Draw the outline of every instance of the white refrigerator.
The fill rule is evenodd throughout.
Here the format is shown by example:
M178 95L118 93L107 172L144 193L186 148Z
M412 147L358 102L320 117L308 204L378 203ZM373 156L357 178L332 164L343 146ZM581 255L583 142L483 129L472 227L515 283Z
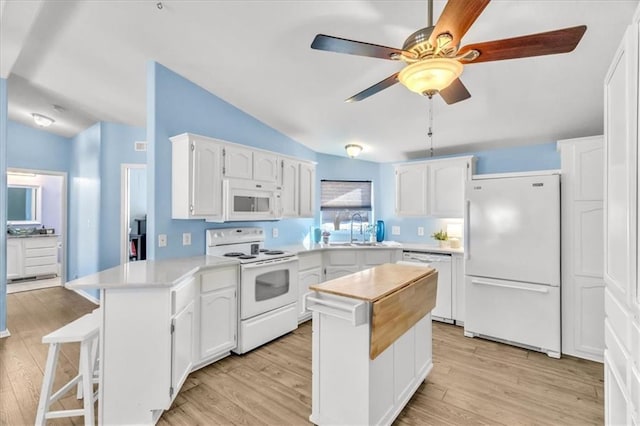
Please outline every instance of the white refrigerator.
M547 353L551 357L559 358L561 347L560 298L560 178L557 173L524 174L476 175L466 187L465 234L465 293L466 300L465 335L469 337L482 336Z

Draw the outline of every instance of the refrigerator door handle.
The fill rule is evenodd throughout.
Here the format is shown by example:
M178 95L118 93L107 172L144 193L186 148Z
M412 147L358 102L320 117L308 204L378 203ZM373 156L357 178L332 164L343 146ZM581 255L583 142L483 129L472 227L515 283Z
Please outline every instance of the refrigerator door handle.
M515 285L513 284L505 284L488 281L480 279L471 279L472 284L476 284L490 286L522 290L540 293L548 293L548 288L541 286L538 288L533 288Z
M470 200L467 199L465 202L464 215L464 256L465 260L470 260L470 254L469 250L470 246Z

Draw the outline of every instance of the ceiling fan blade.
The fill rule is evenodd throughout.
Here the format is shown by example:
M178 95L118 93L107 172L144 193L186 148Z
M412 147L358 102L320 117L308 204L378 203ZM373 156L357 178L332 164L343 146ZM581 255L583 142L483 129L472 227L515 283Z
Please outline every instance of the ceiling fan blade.
M311 45L312 49L322 50L357 55L385 59L397 59L402 55L412 57L416 56L412 53L400 49L351 40L322 34L317 34Z
M444 89L439 91L440 95L446 103L450 105L461 101L470 98L471 96L467 89L464 85L459 78L454 80L451 85Z
M452 44L457 45L468 30L485 8L489 4L490 0L449 0L440 16L430 37L431 44L435 45L437 36L443 33L449 33L453 37Z
M363 100L393 85L397 83L398 81L397 77L399 73L396 73L362 91L351 97L345 100L345 102L355 102Z
M553 31L506 39L467 45L461 48L458 53L462 55L472 50L476 50L481 54L468 64L484 62L529 57L571 52L576 48L586 30L587 26L583 25Z

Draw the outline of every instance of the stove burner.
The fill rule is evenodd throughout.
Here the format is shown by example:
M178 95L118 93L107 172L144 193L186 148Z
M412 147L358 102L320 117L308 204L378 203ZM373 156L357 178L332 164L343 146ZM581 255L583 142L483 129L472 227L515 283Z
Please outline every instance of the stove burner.
M240 257L244 255L244 253L240 252L229 252L224 254L225 257Z
M253 255L240 255L239 257L238 255L238 259L244 259L242 260L253 259L257 257Z
M280 250L269 250L264 252L266 253L264 254L269 255L280 255L284 254L284 252Z

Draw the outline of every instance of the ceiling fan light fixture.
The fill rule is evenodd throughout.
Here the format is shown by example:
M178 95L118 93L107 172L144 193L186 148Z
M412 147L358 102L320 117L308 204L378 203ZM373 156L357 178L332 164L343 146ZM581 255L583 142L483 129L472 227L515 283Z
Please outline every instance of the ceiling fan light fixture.
M411 91L421 94L431 94L444 89L460 76L463 70L463 66L458 60L447 58L434 58L432 59L426 59L409 65L400 71L398 78L401 83Z
M32 113L33 121L34 119L35 124L41 127L47 127L54 123L56 121L55 120L49 117L36 113Z
M363 148L361 145L355 144L349 144L345 146L345 149L347 154L350 158L354 158L356 157L362 152Z

